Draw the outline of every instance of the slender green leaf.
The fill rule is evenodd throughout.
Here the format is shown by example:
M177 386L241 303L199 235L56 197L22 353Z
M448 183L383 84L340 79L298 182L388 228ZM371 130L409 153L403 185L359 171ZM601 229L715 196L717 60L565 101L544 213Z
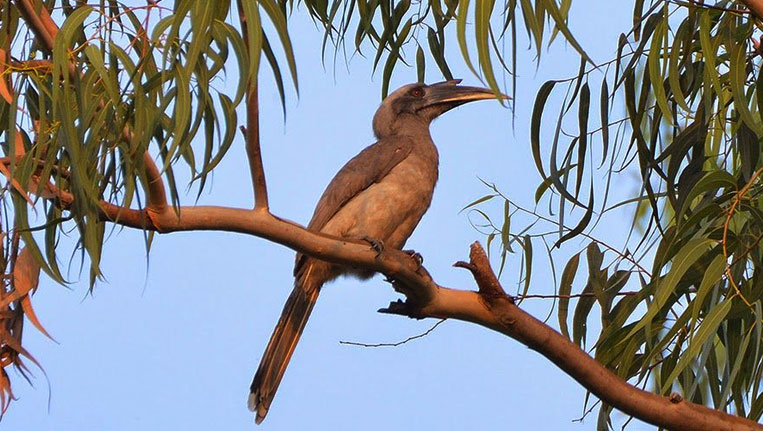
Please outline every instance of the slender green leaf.
M460 0L458 3L458 8L456 24L456 35L459 47L463 58L467 66L475 76L479 76L470 59L470 58L466 36L466 26L468 15L469 0Z
M547 177L544 171L541 159L540 142L540 132L541 120L545 107L546 102L556 82L557 81L546 81L538 91L534 105L531 120L531 150L536 167L544 181Z
M489 87L495 91L498 91L498 84L493 71L489 42L490 20L496 0L475 0L475 39L477 48L478 58L481 70Z
M294 86L298 95L299 89L296 62L292 45L288 30L285 12L278 7L276 2L267 0L258 0L258 2L263 8L268 15L279 36L289 68Z
M522 244L524 249L524 253L523 258L525 264L524 271L524 286L522 294L524 296L529 291L532 273L533 255L532 237L529 235L525 235Z
M580 98L578 110L578 125L579 129L578 152L578 165L575 190L575 196L578 197L585 170L585 164L588 136L588 126L590 102L590 91L587 81L583 86L580 93Z
M711 262L706 269L702 280L695 297L692 302L691 313L690 327L694 328L699 317L700 311L704 309L704 304L705 300L716 285L716 284L720 282L726 267L726 260L722 254L718 254Z
M560 284L559 291L558 320L561 332L565 337L570 338L567 322L571 290L572 284L576 275L579 263L580 253L577 253L568 261L563 271Z
M667 17L658 23L652 36L649 55L648 54L647 66L655 99L660 110L665 119L669 123L673 123L671 111L668 105L667 98L663 84L663 80L660 62L662 55L662 46L663 42L667 36Z
M424 83L426 74L425 73L425 58L423 50L420 45L417 47L416 56L417 79L419 83Z
M721 304L713 308L703 320L695 335L689 344L689 348L681 354L681 356L671 373L665 380L668 384L663 388L663 392L668 391L672 388L669 383L676 379L680 373L693 363L699 355L705 343L712 342L718 328L725 318L731 308L732 300L726 300Z
M556 242L554 246L558 248L563 243L568 240L573 238L579 234L587 227L591 220L593 212L594 204L594 194L593 183L591 183L589 195L589 199L585 214L583 216L579 222L575 227L565 234Z
M670 270L666 276L658 281L653 302L648 307L646 312L639 322L633 327L624 340L632 337L635 333L651 324L653 319L662 309L666 305L669 298L677 293L675 289L678 283L685 274L689 267L695 263L716 241L706 238L694 238L687 242L674 257Z
M256 84L259 68L262 46L262 28L258 4L257 0L241 0L241 4L244 14L246 25L246 44L248 52L248 56L247 81L249 86Z
M528 36L535 43L536 49L536 55L539 60L541 53L543 35L542 24L538 22L531 3L530 0L520 0L520 5L522 10L524 21Z
M609 142L609 91L606 77L602 80L602 84L600 98L600 116L602 131L601 129L602 143L602 159L600 167L604 164L608 154Z
M732 94L734 101L734 108L740 115L743 121L756 133L758 137L763 137L763 123L752 114L748 106L749 101L746 96L745 90L745 86L747 62L747 54L744 45L737 43L730 35L725 47L729 50L730 61L729 74Z
M555 22L556 27L564 36L573 48L584 58L591 64L595 64L593 61L583 49L581 45L577 41L572 34L566 24L565 19L558 7L555 0L544 0L544 4L546 9Z
M499 195L495 194L488 194L468 204L459 211L459 212L463 212L465 210L475 206L492 199L493 198Z

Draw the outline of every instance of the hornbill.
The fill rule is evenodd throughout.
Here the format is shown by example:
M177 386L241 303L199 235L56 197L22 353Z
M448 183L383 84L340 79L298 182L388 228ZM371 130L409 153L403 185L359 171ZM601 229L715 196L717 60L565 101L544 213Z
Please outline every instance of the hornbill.
M316 207L308 229L335 236L368 240L381 253L384 246L401 249L430 205L438 175L438 152L429 131L430 123L440 115L456 107L472 101L507 97L484 88L459 86L460 80L451 80L430 85L419 83L402 86L383 100L373 119L373 130L378 141L364 149L341 168L325 190ZM365 280L374 275L373 271L337 265L297 253L294 271L295 280L293 290L287 301L254 377L248 402L249 409L256 413L256 423L260 424L265 417L290 359L323 285L341 275L348 274Z

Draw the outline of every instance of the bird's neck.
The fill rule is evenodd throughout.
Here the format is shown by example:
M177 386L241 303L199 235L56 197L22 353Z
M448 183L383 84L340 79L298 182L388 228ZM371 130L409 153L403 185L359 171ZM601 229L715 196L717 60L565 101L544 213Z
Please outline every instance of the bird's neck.
M413 138L414 140L425 139L431 140L429 129L430 122L416 115L406 113L402 113L398 115L383 115L387 112L381 112L376 115L374 119L373 126L374 133L378 139Z

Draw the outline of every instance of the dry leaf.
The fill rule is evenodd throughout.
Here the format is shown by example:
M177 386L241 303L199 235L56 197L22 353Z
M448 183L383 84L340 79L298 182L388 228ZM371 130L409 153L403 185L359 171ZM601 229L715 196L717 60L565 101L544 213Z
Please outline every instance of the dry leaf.
M0 415L4 414L7 410L11 401L16 399L14 395L11 388L11 383L8 375L4 369L0 369Z
M6 166L2 163L0 163L0 173L4 174L9 181L11 181L12 185L27 201L30 205L34 205L32 201L28 194L21 186L17 180L12 178L10 172Z
M19 129L16 129L15 134L14 144L15 152L15 156L18 158L26 153L26 150L23 143L24 143L23 138Z
M13 337L4 337L1 342L14 351L28 359L44 372L41 365L26 349L22 347L21 343ZM24 364L17 358L14 362L19 367L28 370Z
M31 302L30 296L27 293L21 300L21 305L27 319L44 335L48 338L57 343L57 342L45 329L41 324L34 311Z
M37 288L39 280L40 266L35 260L31 253L27 248L23 248L19 253L13 271L13 285L14 289L6 296L0 300L0 309L5 309L13 302L21 299L31 291Z

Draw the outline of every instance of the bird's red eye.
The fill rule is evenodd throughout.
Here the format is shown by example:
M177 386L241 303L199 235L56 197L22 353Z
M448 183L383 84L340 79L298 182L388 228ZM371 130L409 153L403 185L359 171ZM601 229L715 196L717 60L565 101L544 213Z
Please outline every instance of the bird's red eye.
M424 90L421 88L415 88L411 90L410 90L409 94L414 97L419 98L423 97L424 95Z

